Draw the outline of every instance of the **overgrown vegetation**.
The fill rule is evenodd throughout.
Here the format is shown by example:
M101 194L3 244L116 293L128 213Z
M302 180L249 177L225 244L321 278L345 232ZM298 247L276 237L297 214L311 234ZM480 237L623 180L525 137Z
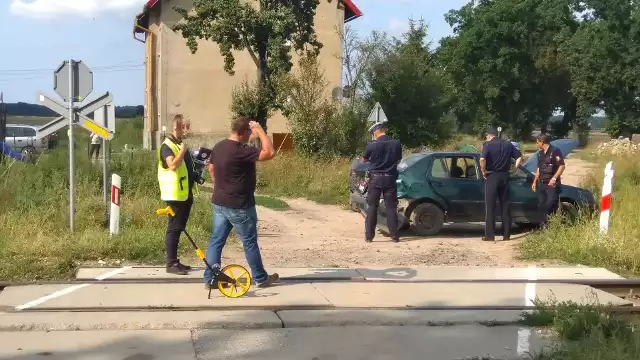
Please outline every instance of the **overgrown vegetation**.
M533 359L538 360L628 360L640 358L640 329L632 317L611 311L609 306L599 305L597 301L592 305L579 305L573 302L541 301L535 301L537 309L530 313L523 313L523 321L525 325L537 327L543 326L551 329L556 337L551 347L542 351L534 351Z
M592 190L597 202L600 196L604 176L603 170L607 161L613 161L615 173L609 230L607 237L599 233L599 211L592 214L581 213L575 225L567 227L558 216L551 220L548 228L529 235L521 245L522 257L528 259L560 259L567 262L602 267L627 273L640 274L640 209L638 205L640 201L640 159L634 156L596 157L596 165L593 171L585 178L583 186Z

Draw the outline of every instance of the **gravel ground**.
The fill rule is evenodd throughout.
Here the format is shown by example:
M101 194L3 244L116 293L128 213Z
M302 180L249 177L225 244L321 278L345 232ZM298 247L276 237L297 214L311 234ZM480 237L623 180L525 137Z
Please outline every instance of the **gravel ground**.
M285 199L292 209L285 211L277 211L259 207L259 242L266 267L305 267L310 266L327 267L370 266L382 265L415 266L522 266L530 263L514 259L518 255L515 247L527 234L514 234L511 241L502 241L486 243L481 241L484 231L482 224L448 227L438 236L426 238L415 237L410 233L404 235L399 244L394 244L387 238L379 234L371 245L364 243L364 218L359 214L334 206L317 204L304 199ZM584 160L568 158L563 183L576 186L592 165ZM237 261L244 262L244 253L240 244L230 242L223 252L224 262ZM540 266L552 264L537 262Z

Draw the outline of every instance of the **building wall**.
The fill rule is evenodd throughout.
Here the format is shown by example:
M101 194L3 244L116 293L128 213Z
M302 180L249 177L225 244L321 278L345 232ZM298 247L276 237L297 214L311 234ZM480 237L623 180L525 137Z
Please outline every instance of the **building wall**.
M254 82L257 76L256 65L247 51L234 52L235 62L235 75L231 76L223 70L224 62L217 45L210 41L200 41L197 52L192 55L186 44L186 40L178 33L172 32L171 28L181 18L172 8L175 4L189 9L193 0L163 0L150 13L150 30L154 33L153 42L152 86L150 92L155 95L151 102L151 112L154 117L151 121L157 124L157 133L149 135L157 145L163 136L162 129L163 125L170 132L170 124L174 114L181 113L190 118L192 131L208 139L210 144L227 136L232 115L229 109L233 89L241 83L244 78ZM342 52L342 44L337 32L342 30L344 15L343 5L337 0L321 0L317 10L316 21L316 31L320 41L324 44L319 61L326 67L326 75L331 84L327 92L328 96L334 87L341 86L342 62L340 56ZM289 132L286 119L278 113L267 121L269 134Z

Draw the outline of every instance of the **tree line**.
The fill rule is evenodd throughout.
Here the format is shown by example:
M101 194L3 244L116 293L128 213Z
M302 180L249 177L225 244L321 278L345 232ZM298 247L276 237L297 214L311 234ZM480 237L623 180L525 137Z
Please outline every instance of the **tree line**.
M44 117L55 117L59 116L58 114L46 107L41 105L21 102L16 103L6 103L7 116L21 116ZM135 118L144 116L144 106L139 105L137 106L116 106L115 113L116 118Z
M557 137L566 137L571 132L583 142L587 141L590 128L603 128L612 136L629 135L640 131L638 92L640 81L639 61L640 30L639 3L629 0L477 0L443 14L454 33L440 40L434 51L428 41L428 27L421 21L410 20L409 29L398 39L378 30L361 39L348 25L340 34L344 44L343 60L346 86L332 97L323 92L324 76L316 58L323 48L314 31L314 18L320 0L288 1L262 1L259 8L235 0L223 1L196 0L192 9L173 8L183 19L172 28L183 36L192 53L198 52L198 39L216 42L225 61L224 68L230 75L234 75L234 51L247 51L254 60L258 77L246 80L233 92L232 113L254 117L268 127L268 118L277 110L288 116L297 149L310 154L351 154L368 141L366 118L374 103L379 102L388 116L390 132L408 147L442 144L459 132L480 136L488 126L501 127L512 140L528 140L536 127ZM300 67L293 72L292 51L301 56ZM604 111L606 120L593 114Z

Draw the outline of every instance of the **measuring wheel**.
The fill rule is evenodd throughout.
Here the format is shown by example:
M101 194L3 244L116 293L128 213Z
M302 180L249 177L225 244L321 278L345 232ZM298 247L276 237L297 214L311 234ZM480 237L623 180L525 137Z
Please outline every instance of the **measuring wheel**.
M234 298L240 297L247 293L250 288L252 279L250 273L245 267L234 264L226 266L219 271L235 282L235 284L222 280L217 280L217 285L220 292L227 297Z

